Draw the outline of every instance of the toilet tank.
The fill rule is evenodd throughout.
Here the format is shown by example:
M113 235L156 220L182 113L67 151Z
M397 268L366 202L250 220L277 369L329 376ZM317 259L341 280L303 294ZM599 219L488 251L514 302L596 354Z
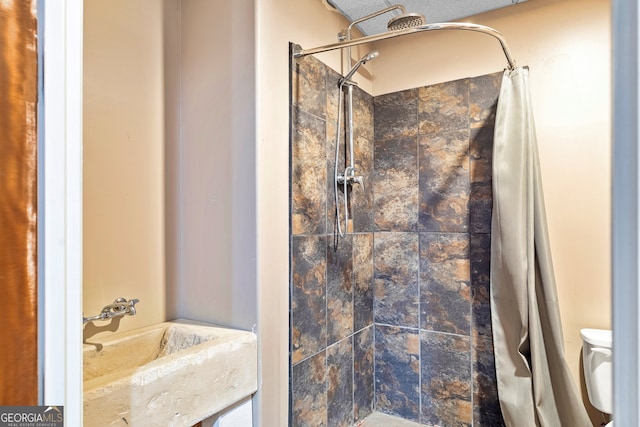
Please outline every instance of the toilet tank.
M612 388L612 331L608 330L594 329L581 329L581 335L583 342L583 360L585 381L590 402L597 409L607 414L611 414L613 409Z

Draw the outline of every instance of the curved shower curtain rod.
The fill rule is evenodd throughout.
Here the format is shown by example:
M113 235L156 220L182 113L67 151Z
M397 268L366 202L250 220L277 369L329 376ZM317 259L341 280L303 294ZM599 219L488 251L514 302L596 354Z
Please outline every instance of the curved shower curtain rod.
M391 38L425 31L440 30L464 30L484 33L496 38L500 43L507 60L509 69L512 70L516 68L516 63L511 54L504 38L502 34L493 28L481 25L468 23L432 23L409 28L389 31L384 33L361 37L356 39L348 40L310 49L304 49L298 45L293 45L292 57L296 58L328 51Z

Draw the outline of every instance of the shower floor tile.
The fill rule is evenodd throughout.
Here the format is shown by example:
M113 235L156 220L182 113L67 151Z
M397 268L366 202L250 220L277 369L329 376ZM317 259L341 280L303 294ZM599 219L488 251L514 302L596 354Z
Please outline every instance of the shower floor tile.
M385 414L378 412L373 412L373 413L360 422L356 424L356 427L425 427L424 425L393 416Z

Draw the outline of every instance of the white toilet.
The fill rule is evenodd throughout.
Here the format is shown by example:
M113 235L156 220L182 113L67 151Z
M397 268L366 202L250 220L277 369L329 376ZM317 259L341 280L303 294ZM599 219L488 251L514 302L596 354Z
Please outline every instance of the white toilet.
M613 409L612 386L612 330L588 329L581 329L581 335L583 342L583 360L585 381L590 402L597 409L606 414L611 414ZM606 426L608 427L613 426L613 420Z

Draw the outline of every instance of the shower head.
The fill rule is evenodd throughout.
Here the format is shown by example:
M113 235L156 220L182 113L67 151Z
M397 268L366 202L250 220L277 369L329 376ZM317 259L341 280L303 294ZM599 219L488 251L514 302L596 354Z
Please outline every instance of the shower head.
M379 56L379 51L372 51L367 54L360 60L362 63L363 64Z
M404 13L400 15L393 18L387 23L387 28L390 31L398 30L415 27L426 24L426 20L425 16L419 13Z
M363 56L344 77L340 79L339 84L341 86L346 82L350 80L352 76L353 76L360 66L373 59L380 55L378 51L372 51Z

